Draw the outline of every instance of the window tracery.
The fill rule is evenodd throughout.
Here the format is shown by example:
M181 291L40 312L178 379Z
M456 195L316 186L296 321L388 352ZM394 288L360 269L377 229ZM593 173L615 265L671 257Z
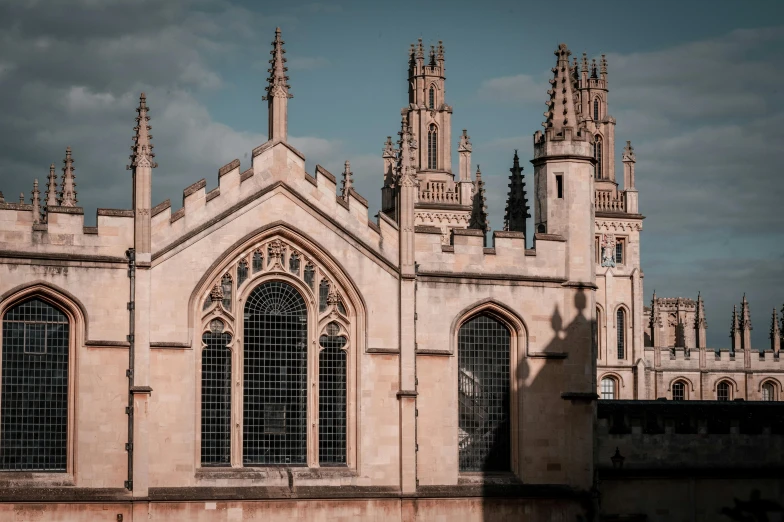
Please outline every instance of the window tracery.
M205 466L258 466L281 465L339 466L352 465L348 453L351 438L350 379L354 310L343 291L320 261L306 251L277 237L263 240L247 250L221 271L217 282L207 288L202 312L201 397L201 464ZM239 327L242 337L233 334ZM312 378L315 390L308 387Z
M437 128L435 124L430 124L428 128L428 169L437 169L438 167L437 157L438 149L438 132Z

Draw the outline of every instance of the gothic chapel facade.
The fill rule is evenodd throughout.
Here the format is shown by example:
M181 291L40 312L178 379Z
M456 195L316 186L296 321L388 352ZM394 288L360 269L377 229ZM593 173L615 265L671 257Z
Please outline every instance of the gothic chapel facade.
M234 160L218 170L218 187L206 192L204 178L183 190L183 207L173 212L170 201L153 204L150 184L156 168L146 98L141 94L130 163L133 209L97 209L97 227L86 227L77 199L72 151L68 148L60 181L52 164L45 188L33 187L32 202L0 203L0 315L2 319L0 413L0 518L31 519L43 510L53 519L172 520L309 519L376 520L590 520L594 514L594 433L597 365L626 359L642 335L639 229L632 147L624 152L625 189L619 190L613 176L614 120L607 115L606 71L570 63L566 45L558 46L544 130L534 133L534 237L526 243L527 200L518 155L514 154L504 231L488 232L481 171L472 176L470 139L466 131L453 140L445 91L444 48L439 44L426 59L421 40L409 53L409 105L404 108L397 142L388 137L383 153L382 209L376 219L369 220L367 200L354 190L348 161L340 183L321 165L306 173L304 156L287 142L287 105L291 96L279 29L274 39L268 87L269 140L253 150L250 166ZM622 355L611 326L622 310L626 351ZM458 171L451 166L451 143L458 145Z

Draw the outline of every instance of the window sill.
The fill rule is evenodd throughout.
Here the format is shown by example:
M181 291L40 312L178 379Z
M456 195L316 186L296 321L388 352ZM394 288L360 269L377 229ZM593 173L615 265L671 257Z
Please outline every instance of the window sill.
M6 471L0 471L0 489L11 488L61 487L71 487L75 486L73 475L68 473L56 472L28 472Z
M256 483L261 482L265 485L276 486L287 486L316 481L329 480L352 479L359 476L357 470L342 466L313 468L303 467L270 466L268 467L244 467L240 468L222 467L201 467L196 469L195 479L206 481L237 480L249 480Z
M521 482L514 473L510 472L460 472L458 478L458 485L514 485L521 484Z

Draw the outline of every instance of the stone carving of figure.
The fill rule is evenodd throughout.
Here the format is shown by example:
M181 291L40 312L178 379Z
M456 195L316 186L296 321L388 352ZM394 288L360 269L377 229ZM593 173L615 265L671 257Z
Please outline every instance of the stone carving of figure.
M605 234L602 236L601 247L601 266L606 267L615 267L615 240L613 234Z

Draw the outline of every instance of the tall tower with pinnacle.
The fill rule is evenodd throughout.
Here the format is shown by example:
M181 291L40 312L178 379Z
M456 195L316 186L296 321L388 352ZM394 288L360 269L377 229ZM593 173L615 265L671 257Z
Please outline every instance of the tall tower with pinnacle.
M445 86L445 57L443 44L439 41L437 46L431 46L427 56L421 39L409 49L408 85L409 103L403 110L411 130L411 140L418 145L411 167L414 171L418 182L415 210L415 224L441 227L444 242L448 242L451 228L468 228L470 218L474 184L470 177L470 162L471 144L465 130L459 141L460 172L456 180L451 165L451 123L452 107L446 103ZM385 197L381 207L387 214L391 214L391 197ZM387 186L388 154L385 148L385 189Z
M286 73L288 69L284 66L286 62L284 44L281 38L281 28L276 28L274 41L272 43L273 48L271 52L273 58L268 62L272 65L268 70L269 74L267 87L265 89L266 93L262 98L268 102L268 140L287 142L287 101L294 96L289 93L288 77Z

